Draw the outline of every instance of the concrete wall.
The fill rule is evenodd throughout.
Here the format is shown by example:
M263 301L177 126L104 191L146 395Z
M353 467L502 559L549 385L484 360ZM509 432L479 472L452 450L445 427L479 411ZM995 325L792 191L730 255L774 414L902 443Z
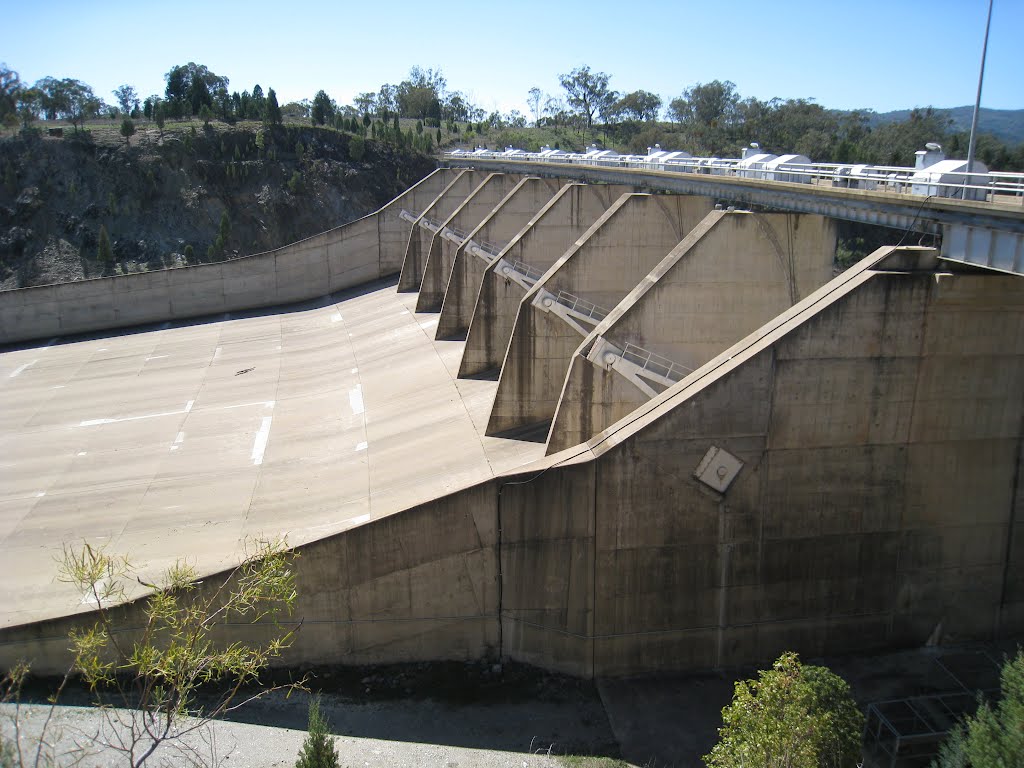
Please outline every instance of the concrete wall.
M440 310L443 301L456 252L462 244L445 237L439 231L431 240L417 301L416 312L435 312ZM476 228L482 219L492 212L508 193L520 181L520 177L511 177L500 174L490 174L443 223L445 227L454 228L468 233Z
M273 251L222 262L0 292L0 344L183 319L232 311L277 305L317 297L373 280L396 271L396 243L411 226L397 217L402 207L414 207L433 197L456 172L439 169L374 214Z
M414 212L418 215L418 223L412 227L406 245L399 281L399 291L414 291L418 289L422 280L423 271L434 231L423 225L423 219L429 219L443 223L490 174L467 170L463 170L450 180L422 210Z
M606 339L622 351L629 342L693 371L831 279L836 233L833 221L813 215L713 211L603 320L578 349L565 382L549 438L548 451L553 453L584 441L630 413L647 398L632 381L603 359L601 340Z
M933 635L948 643L1024 632L1024 553L1018 539L1023 498L1018 484L1024 419L1024 284L1013 276L937 273L927 251L907 250L866 260L710 361L693 376L647 403L588 442L496 479L303 547L297 564L302 631L283 664L359 663L483 657L490 652L585 676L649 673L766 662L789 648L808 656L923 644ZM0 631L0 665L34 658L38 671L61 671L70 619ZM726 450L744 463L730 487L720 494L692 476L711 445ZM235 625L224 629L243 639L259 638L262 632Z
M590 186L572 184L559 191L500 254L507 262L521 261L543 271L556 261L621 195L632 191L631 187L596 185ZM486 270L475 305L459 373L460 377L476 375L499 368L504 359L520 302L526 293L517 283L497 273L500 262L495 260Z
M505 245L520 233L562 186L557 180L544 180L528 176L519 182L506 196L469 234L473 242ZM467 250L469 243L468 239L456 252L442 306L437 333L440 338L467 334L479 290L489 262Z
M526 296L520 306L502 369L487 429L488 434L496 434L535 426L552 420L574 354L585 336L544 305L551 295L566 291L607 309L615 307L713 208L708 198L641 194L629 194L622 197L556 262Z

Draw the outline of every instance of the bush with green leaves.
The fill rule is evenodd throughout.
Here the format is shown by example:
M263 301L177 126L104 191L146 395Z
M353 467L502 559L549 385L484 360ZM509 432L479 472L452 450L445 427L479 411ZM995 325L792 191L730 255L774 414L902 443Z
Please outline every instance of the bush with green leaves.
M711 768L856 768L860 758L863 715L856 706L846 682L825 667L801 665L798 655L792 652L781 655L770 670L760 671L758 679L736 682L733 701L722 710L723 725L719 730L719 741L703 761Z
M1013 766L1024 766L1024 651L1018 650L1016 657L1006 662L1001 670L1001 699L994 708L986 702L981 703L976 714L968 717L952 731L949 737L941 746L939 755L933 763L934 768L1009 768Z
M339 760L333 737L330 733L327 723L321 712L319 696L315 696L311 699L309 710L308 732L295 765L299 768L338 768Z

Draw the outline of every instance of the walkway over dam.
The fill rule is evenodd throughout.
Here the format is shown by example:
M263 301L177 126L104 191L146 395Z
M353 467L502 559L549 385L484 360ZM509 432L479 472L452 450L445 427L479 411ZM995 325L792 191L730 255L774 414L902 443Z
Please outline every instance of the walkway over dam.
M213 264L0 293L0 554L7 588L0 598L0 667L29 658L40 673L65 669L67 632L90 608L55 577L54 554L85 539L129 555L147 583L180 557L210 576L236 563L248 537L286 535L297 550L299 637L281 664L358 664L416 660L510 658L587 677L760 663L789 648L809 656L1024 634L1024 281L1007 268L969 264L942 249L893 242L837 276L833 267L838 213L778 204L758 211L730 210L716 187L655 194L648 179L615 176L603 184L504 169L440 168L375 214L276 251ZM990 204L910 200L928 222L956 213L973 232L963 243L1010 243L1024 217ZM120 612L128 628L140 620L135 602ZM224 636L262 631L231 625ZM883 212L888 203L854 193Z

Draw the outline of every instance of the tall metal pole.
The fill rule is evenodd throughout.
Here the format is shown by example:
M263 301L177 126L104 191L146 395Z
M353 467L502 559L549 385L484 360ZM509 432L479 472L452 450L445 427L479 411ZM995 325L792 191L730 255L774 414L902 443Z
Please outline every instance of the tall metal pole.
M974 165L977 127L979 115L987 47L992 10L993 0L989 0L989 5L981 61L975 107L973 113L969 142L967 162L968 184L973 184L973 179L968 175L974 171Z

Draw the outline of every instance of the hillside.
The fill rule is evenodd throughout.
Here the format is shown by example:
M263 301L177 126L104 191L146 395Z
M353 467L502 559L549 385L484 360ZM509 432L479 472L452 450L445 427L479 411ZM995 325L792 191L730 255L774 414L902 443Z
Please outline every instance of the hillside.
M979 116L979 132L991 134L1005 143L1012 145L1024 142L1024 109L1012 110L989 109L982 107ZM970 130L973 113L973 106L962 106L953 108L937 110L948 115L952 122L951 131L956 132ZM873 127L886 124L906 121L910 117L912 110L906 109L880 113L869 113L869 124Z
M288 124L266 128L255 122L235 124L170 123L162 134L151 124L142 125L128 147L111 122L98 121L82 133L64 127L62 137L34 133L0 139L0 288L7 289L211 261L264 251L348 222L380 207L434 167L433 159L384 142L366 140L364 156L354 161L350 148L353 135L332 129ZM107 231L112 247L111 261L99 260L100 227Z

